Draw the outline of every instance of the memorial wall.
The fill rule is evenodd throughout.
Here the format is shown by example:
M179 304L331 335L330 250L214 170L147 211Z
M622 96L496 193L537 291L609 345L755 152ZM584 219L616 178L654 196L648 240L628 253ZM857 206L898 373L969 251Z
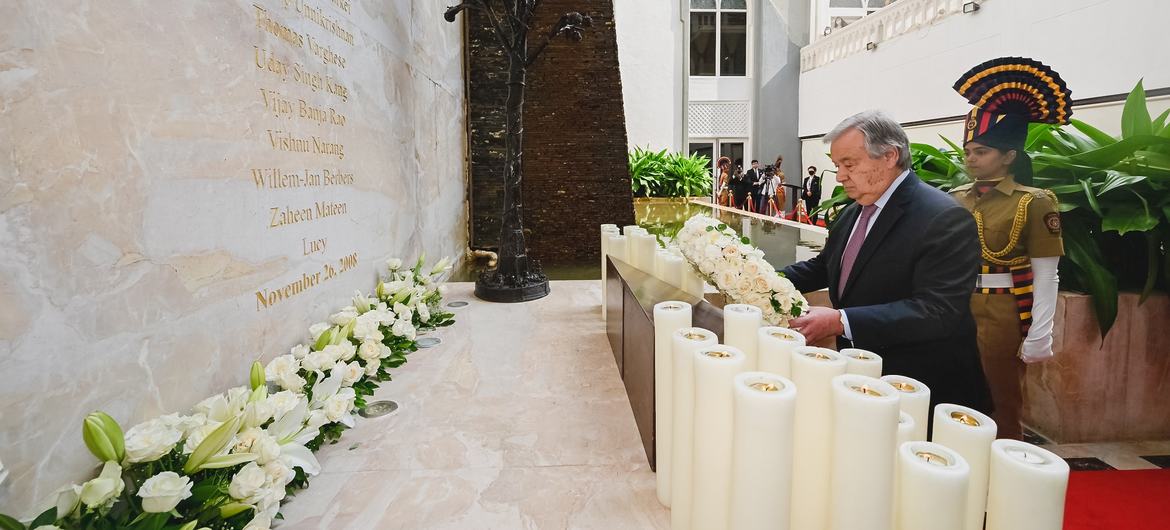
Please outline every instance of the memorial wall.
M196 2L15 1L7 3L0 29L0 375L0 459L11 475L0 487L0 512L23 514L58 487L91 474L95 461L81 442L81 418L94 408L107 411L126 427L157 414L186 410L207 395L246 382L248 365L256 358L268 359L307 339L307 327L345 304L356 290L371 291L387 257L459 256L466 246L464 97L461 25L443 22L441 1L267 0Z

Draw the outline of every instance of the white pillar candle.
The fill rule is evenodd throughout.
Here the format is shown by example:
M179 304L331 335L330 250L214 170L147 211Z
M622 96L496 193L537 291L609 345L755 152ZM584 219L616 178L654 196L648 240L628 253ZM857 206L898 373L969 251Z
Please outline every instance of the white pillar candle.
M698 349L694 355L694 455L692 528L706 530L728 529L730 514L730 500L734 415L734 379L745 368L747 357L740 349L725 345L717 345Z
M896 443L899 448L903 443L911 441L916 441L913 436L917 426L913 417L904 411L899 410L899 415L897 431L897 439Z
M791 528L799 530L828 528L829 489L831 468L832 402L831 382L834 377L845 373L847 363L840 354L832 350L812 347L801 347L794 350L791 363L792 375L791 379L797 387L800 395L797 401L795 415L792 507Z
M1002 439L993 442L991 452L990 475L990 486L987 511L987 530L1060 530L1063 526L1066 492L1070 469L1067 462L1053 453L1030 444L1014 440Z
M930 405L930 389L922 383L914 379L898 375L888 375L881 378L899 391L900 401L900 409L914 418L914 429L909 440L926 441L928 428Z
M628 263L627 252L627 237L623 235L610 234L608 237L607 248L607 253L611 258Z
M844 348L839 351L846 358L847 364L847 368L846 373L864 375L875 378L880 378L882 374L882 370L883 362L880 356L870 351L857 348Z
M921 441L913 441L900 445L898 455L897 529L902 530L963 530L970 471L968 464L958 453L940 444ZM1033 528L1021 525L1020 529Z
M656 239L653 235L646 233L636 233L628 240L632 251L629 257L634 265L644 272L654 275L655 256L657 248L657 243Z
M984 518L987 499L990 451L997 432L997 426L991 418L973 409L957 405L944 403L936 406L933 420L932 441L943 445L959 453L967 462L970 468L970 487L968 493L967 512L964 524L965 530L982 530L984 526Z
M673 334L673 369L674 377L672 383L673 400L671 473L671 530L690 530L693 504L694 378L694 354L699 348L717 345L716 333L700 328L683 328Z
M626 262L641 270L638 260L638 252L637 248L639 244L637 240L638 236L646 235L647 231L643 228L636 226L628 227L623 233L626 237Z
M760 327L757 333L758 357L757 370L776 374L787 378L791 377L791 357L796 348L806 346L806 338L801 334L791 329L772 326Z
M655 336L654 363L655 415L655 453L657 496L663 506L670 507L671 467L671 441L673 418L673 336L679 329L692 327L692 306L686 302L668 301L656 304L653 311Z
M601 272L601 317L604 322L606 315L606 296L607 274L608 269L607 262L609 236L619 234L618 229L614 224L602 224L600 230L600 250Z
M673 258L673 255L666 249L658 248L654 255L654 276L661 281L668 283L667 278L667 260Z
M899 413L899 397L893 387L877 378L855 374L844 374L832 378L833 408L832 446L833 454L830 501L830 528L837 530L889 530L892 522L892 511L894 475L894 460L890 456L895 454Z
M685 262L684 258L673 254L668 251L662 259L663 271L661 272L663 281L679 289L683 289L683 282Z
M896 447L900 448L904 443L913 441L913 435L916 425L913 417L904 411L900 411L897 432L897 438ZM893 512L894 528L898 528L898 510L899 508L897 494L898 490L899 474L896 463L895 472L895 484L893 489L895 497L893 508ZM897 459L897 454L894 458Z
M723 343L739 349L746 355L746 370L756 370L758 366L758 332L763 323L762 311L758 307L746 304L729 304L724 307L724 328Z
M797 389L790 380L766 372L744 372L735 377L735 401L730 518L730 528L737 530L785 530L789 529L793 450L793 431Z
M637 232L645 229L637 225L625 225L622 229L622 234L627 236L632 235L633 232Z

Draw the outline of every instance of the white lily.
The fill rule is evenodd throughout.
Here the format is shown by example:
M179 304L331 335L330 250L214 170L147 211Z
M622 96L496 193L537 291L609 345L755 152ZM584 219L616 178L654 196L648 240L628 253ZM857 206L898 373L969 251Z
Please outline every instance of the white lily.
M280 447L280 459L291 468L300 467L307 475L316 476L321 470L321 465L311 451L303 445L318 436L320 426L307 425L306 422L309 417L309 406L308 401L302 398L293 409L285 414L274 422L266 429L269 435L275 438Z

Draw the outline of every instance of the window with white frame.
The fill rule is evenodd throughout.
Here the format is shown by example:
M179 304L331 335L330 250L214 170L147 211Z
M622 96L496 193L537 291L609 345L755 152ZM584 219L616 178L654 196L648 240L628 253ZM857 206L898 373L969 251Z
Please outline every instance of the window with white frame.
M822 34L827 35L833 31L844 27L866 16L870 15L891 4L897 0L818 0L822 5L827 4L827 9L821 12L827 14L827 19L820 21L819 25L823 26Z
M690 0L690 76L741 77L747 76L747 0Z

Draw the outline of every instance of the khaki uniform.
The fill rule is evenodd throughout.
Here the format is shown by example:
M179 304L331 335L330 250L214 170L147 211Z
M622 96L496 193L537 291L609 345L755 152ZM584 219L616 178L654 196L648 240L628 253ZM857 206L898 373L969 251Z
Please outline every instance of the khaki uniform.
M1020 185L1008 178L980 196L972 184L956 187L951 193L956 200L975 215L979 229L984 263L982 273L1012 272L1014 281L1012 289L977 288L972 297L971 308L978 327L978 342L982 363L992 394L1000 438L1021 438L1020 415L1022 404L1022 381L1026 365L1018 356L1031 316L1031 279L1030 258L1053 257L1064 255L1057 198L1049 191Z

